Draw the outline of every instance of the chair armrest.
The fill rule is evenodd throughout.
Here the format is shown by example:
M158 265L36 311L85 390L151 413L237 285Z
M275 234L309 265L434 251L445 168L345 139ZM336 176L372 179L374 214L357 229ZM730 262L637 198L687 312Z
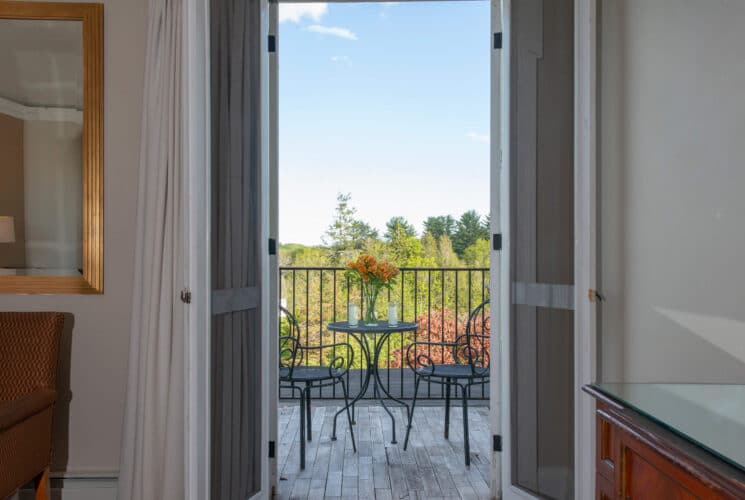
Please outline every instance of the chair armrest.
M473 365L476 372L476 367L483 368L488 368L490 365L490 355L489 350L485 348L486 341L491 341L491 335L469 333L471 334L462 334L455 341L461 346L453 353L456 357L461 356L469 359L469 363ZM473 339L473 343L467 343L468 336ZM480 346L473 344L480 344Z
M434 360L427 354L423 353L417 353L417 347L441 347L445 348L450 347L452 348L457 346L457 344L453 342L441 342L419 341L415 341L408 346L406 353L406 359L407 363L412 370L415 371L420 368L426 368L435 364ZM413 359L411 355L412 349L415 356Z
M300 349L308 351L311 350L333 350L335 355L328 365L330 376L335 377L344 375L352 366L354 358L354 351L352 347L349 343L336 343L319 346L300 346ZM346 357L337 355L335 351L339 349L346 349Z
M482 334L477 334L473 333L465 334L465 333L460 335L456 338L455 343L459 343L460 340L463 339L467 338L468 336L479 339L483 342L485 340L490 340L491 336L490 335Z
M10 428L29 417L34 415L54 404L56 397L56 392L49 389L40 389L28 395L9 401L0 402L0 432Z

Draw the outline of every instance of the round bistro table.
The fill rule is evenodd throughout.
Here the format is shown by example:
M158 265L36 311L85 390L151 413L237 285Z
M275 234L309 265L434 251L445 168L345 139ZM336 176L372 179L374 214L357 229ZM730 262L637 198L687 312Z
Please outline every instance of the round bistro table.
M367 392L371 378L373 382L373 397L378 400L390 417L392 422L392 444L397 444L395 418L385 403L385 398L406 408L407 416L410 409L408 404L392 396L385 387L381 379L378 364L383 345L391 334L416 331L418 327L418 323L400 322L395 325L389 325L387 321L380 321L375 324L366 324L361 321L356 325L352 326L347 321L328 323L327 330L349 334L359 343L366 357L367 365L365 376L360 392L349 404L338 411L337 416L351 407L354 416L354 406ZM336 440L336 430L334 425L332 439Z

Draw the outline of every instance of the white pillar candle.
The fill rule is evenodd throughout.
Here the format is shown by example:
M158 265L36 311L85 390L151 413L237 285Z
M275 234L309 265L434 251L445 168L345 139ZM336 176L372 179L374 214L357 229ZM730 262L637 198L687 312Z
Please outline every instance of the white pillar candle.
M350 303L348 307L348 322L350 326L355 326L358 324L359 310L357 304Z
M398 324L398 309L397 304L391 302L388 306L388 324L394 326Z

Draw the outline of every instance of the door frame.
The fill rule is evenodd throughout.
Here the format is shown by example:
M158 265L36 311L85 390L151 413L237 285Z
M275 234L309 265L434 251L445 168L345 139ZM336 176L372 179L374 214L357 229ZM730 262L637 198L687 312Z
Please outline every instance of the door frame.
M186 248L187 284L193 295L186 322L185 373L188 388L185 395L186 495L187 500L200 500L209 497L210 473L210 336L205 334L210 324L210 219L209 165L210 161L209 14L209 0L187 0L184 18L185 77L185 157L187 172L184 189L189 194L184 211L187 219L184 244ZM588 300L587 290L596 288L597 277L596 162L596 114L597 0L575 0L575 335L575 492L578 499L591 499L594 494L594 461L595 439L594 401L581 393L581 385L597 380L597 330L595 305ZM496 369L501 375L500 384L492 384L491 397L500 412L491 412L490 421L493 429L501 429L504 452L494 454L495 459L501 458L501 479L495 476L496 460L492 472L492 495L497 498L526 498L526 493L511 484L509 396L500 401L502 395L509 395L509 335L501 335L501 342L492 344L492 359L498 361ZM498 256L501 268L509 267L509 198L498 185L509 186L509 170L501 167L509 162L509 127L500 127L496 133L493 127L492 155L491 174L499 184L492 183L491 211L499 216L492 218L492 233L502 233L502 251ZM493 27L502 26L503 50L492 55L492 62L501 56L497 83L492 74L492 92L498 85L503 105L492 106L492 124L496 115L509 124L509 57L501 57L510 50L510 0L492 0ZM509 306L498 297L509 297L509 274L492 265L491 289L500 291L497 297L496 320L501 332L509 332ZM264 468L267 491L276 483L276 464ZM276 153L267 164L272 176L270 191L276 189ZM501 5L501 19L494 21L496 4ZM275 392L267 385L265 395L267 403ZM265 273L274 262L267 258ZM266 63L276 72L276 61ZM503 491L499 479L508 483ZM269 127L276 127L276 113L273 122ZM276 437L276 426L269 430Z
M575 216L575 429L575 496L582 500L595 498L595 400L582 392L582 386L597 381L598 370L597 337L597 303L590 296L590 291L597 289L598 252L597 247L597 192L598 188L597 167L597 0L575 0Z
M500 482L492 487L492 498L517 499L536 499L534 495L515 485L512 480L512 459L511 388L512 346L510 330L512 312L511 301L512 296L510 267L511 263L511 223L510 160L511 156L510 141L510 124L511 102L510 82L511 76L511 12L512 0L498 0L501 6L500 17L503 44L500 56L498 82L492 81L492 85L500 85L500 102L492 102L492 112L499 115L498 129L492 129L492 139L498 138L498 144L492 150L492 215L496 213L498 217L491 216L493 225L497 220L500 226L495 228L494 234L501 234L502 242L502 250L492 262L498 264L491 266L494 289L499 290L497 307L493 307L491 311L498 311L498 319L500 342L491 344L500 352L492 359L499 359L499 364L496 369L492 366L492 372L498 375L499 384L492 384L492 432L501 435L502 442Z
M498 326L498 331L503 331L504 320L509 321L508 313L503 306L505 301L505 280L510 275L502 269L508 269L508 219L504 218L506 201L501 186L507 185L505 177L507 169L503 169L504 158L509 156L509 145L507 129L503 127L505 116L509 117L509 86L504 83L509 81L509 57L504 55L509 53L509 16L505 16L505 7L509 15L509 0L491 0L491 37L502 32L502 48L492 46L490 61L491 112L490 123L490 218L491 224L490 233L493 235L502 234L502 250L497 250L492 243L490 263L490 306L494 324ZM490 407L489 418L491 435L502 436L504 450L507 434L502 431L502 425L505 420L501 402L504 388L502 383L490 383ZM502 482L505 477L503 467L509 467L508 454L492 449L490 483L491 498L502 498L503 488ZM503 354L507 352L501 342L490 342L490 380L501 380L504 367L509 367L509 360L503 360Z
M210 213L211 202L210 185L211 141L210 108L209 0L185 0L183 21L184 73L184 157L186 174L184 178L184 201L185 229L184 234L185 288L192 294L191 303L186 309L184 378L186 385L184 397L185 490L185 500L202 500L210 497L210 459L211 441L210 402L211 338L209 334L211 322L211 275L209 234L211 234Z
M279 39L278 2L273 1L269 3L268 22L268 36L274 37L275 51L270 53L267 46L268 62L268 132L269 156L268 160L269 176L269 237L275 241L275 254L269 256L267 275L270 279L268 304L270 309L268 335L269 359L275 369L271 370L276 374L279 363L279 320L278 313L280 304L279 287L279 169L278 85L279 67L278 55ZM271 496L278 490L278 424L279 382L277 374L270 379L268 396L270 401L269 440L274 442L274 458L269 458L269 480Z
M276 289L275 281L278 272L276 255L271 254L270 239L274 238L276 251L276 232L273 231L272 222L277 211L277 200L273 195L273 181L276 177L272 162L273 153L270 138L273 134L271 128L276 119L271 108L271 67L269 47L270 21L270 5L268 0L259 0L259 7L261 15L260 29L261 117L261 201L260 210L262 215L260 232L261 244L261 331L263 336L262 349L262 428L261 455L266 461L261 468L261 490L250 499L272 499L275 488L273 482L276 457L276 422L278 415L278 399L276 390L272 391L278 385L278 308L272 308L277 303L272 294ZM269 441L274 441L274 457L270 458Z

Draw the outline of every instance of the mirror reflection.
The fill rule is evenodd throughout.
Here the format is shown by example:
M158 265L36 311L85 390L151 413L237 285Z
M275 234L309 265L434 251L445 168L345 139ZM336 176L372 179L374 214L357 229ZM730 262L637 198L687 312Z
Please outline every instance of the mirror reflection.
M11 20L0 20L0 275L35 275L78 276L82 275L83 249L83 42L81 21Z

